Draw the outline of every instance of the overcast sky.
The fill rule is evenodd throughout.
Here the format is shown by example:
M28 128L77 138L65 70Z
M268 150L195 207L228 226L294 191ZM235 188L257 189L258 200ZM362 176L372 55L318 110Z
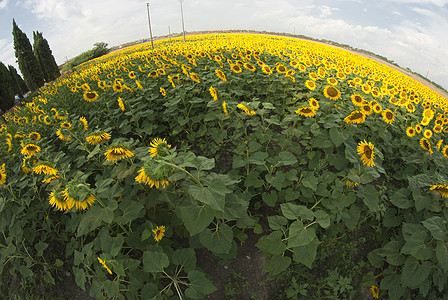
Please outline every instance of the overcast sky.
M183 8L186 31L218 30L236 29L294 33L316 38L330 40L371 51L396 62L401 66L412 70L428 77L448 89L448 0L303 0L299 1L287 0L248 0L244 1L232 0L183 0ZM95 42L105 42L112 46L149 37L146 3L149 1L153 36L167 35L170 27L171 33L178 33L182 31L180 15L180 4L178 0L119 0L0 0L0 62L16 65L13 47L12 26L12 18L32 42L33 31L40 31L48 41L55 57L59 64L93 47Z

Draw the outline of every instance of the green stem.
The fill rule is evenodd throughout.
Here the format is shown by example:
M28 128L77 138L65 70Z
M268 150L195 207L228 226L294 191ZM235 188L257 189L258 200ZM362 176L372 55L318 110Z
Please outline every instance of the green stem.
M163 160L163 164L170 166L185 173L186 174L195 182L202 188L204 188L204 187L201 183L198 178L197 178L185 169L178 166L174 164L164 161Z

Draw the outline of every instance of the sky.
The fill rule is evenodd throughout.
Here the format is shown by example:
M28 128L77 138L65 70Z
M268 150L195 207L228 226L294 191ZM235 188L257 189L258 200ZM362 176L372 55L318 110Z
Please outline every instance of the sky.
M329 40L367 50L388 58L403 67L426 76L448 90L448 0L265 0L248 0L244 1L232 0L182 0L185 31L236 30L251 30L289 33ZM93 47L95 42L106 42L110 47L150 37L146 4L149 3L152 33L153 37L182 32L180 2L176 0L120 0L0 0L0 60L6 65L10 64L18 68L14 54L12 31L12 19L14 18L19 27L28 37L32 45L33 31L43 32L43 36L47 39L58 64L62 63Z

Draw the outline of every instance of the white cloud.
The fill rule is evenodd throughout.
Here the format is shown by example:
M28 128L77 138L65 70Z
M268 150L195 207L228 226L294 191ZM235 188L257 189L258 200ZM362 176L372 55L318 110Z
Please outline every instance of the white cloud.
M399 3L402 4L417 4L425 6L426 5L434 5L438 7L443 7L447 5L448 5L448 0L386 0L386 1Z
M3 0L1 1L0 2L0 10L3 9L7 8L8 2L8 0Z
M323 5L325 6L320 6L318 7L321 12L320 17L322 18L326 18L332 15L332 11L336 11L340 9L336 8L333 8Z
M428 17L435 17L437 14L432 11L429 11L431 10L415 7L413 7L412 10L413 11L420 14L424 15Z
M23 3L24 7L29 9L40 18L55 19L68 20L71 18L75 17L81 13L81 11L78 5L77 6L78 2L71 1L55 0L27 0Z

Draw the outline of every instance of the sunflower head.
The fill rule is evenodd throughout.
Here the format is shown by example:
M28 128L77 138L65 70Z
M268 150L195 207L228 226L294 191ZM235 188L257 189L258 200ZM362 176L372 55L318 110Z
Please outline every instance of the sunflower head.
M163 226L158 226L153 230L154 236L155 241L158 242L162 239L165 234L164 235L165 231L165 226L161 225Z
M354 111L344 119L344 123L345 122L349 124L356 124L365 122L366 118L366 115L362 112L364 111L356 110Z
M138 172L139 173L135 180L136 181L150 186L150 188L154 187L159 188L164 188L168 186L170 182L168 179L173 172L173 168L164 164L153 157L152 159L148 160L144 165Z
M448 185L446 184L435 184L430 186L430 190L433 190L438 191L443 198L448 198Z
M408 137L411 137L415 136L416 132L416 130L411 126L406 129L406 133Z
M149 151L151 157L157 156L164 157L169 155L170 154L169 150L171 147L163 137L163 139L159 138L154 138L150 143L150 148L149 146L148 153Z
M86 101L91 102L92 102L98 99L98 93L94 91L85 91L83 95L83 97Z
M120 145L113 145L105 152L106 160L109 161L114 162L118 160L120 160L124 158L128 158L134 156L134 153L128 149L124 146Z
M420 146L425 150L432 154L433 153L432 148L432 146L428 139L427 139L423 137L423 138L420 139Z
M296 112L297 114L302 115L306 117L314 117L316 114L315 110L312 107L308 106L304 106L306 107L299 108Z
M383 119L386 123L391 124L394 120L394 113L392 111L388 110L384 110L382 113L383 117Z
M341 93L340 92L336 87L329 85L327 85L324 90L324 96L332 100L336 100L340 98L341 97Z
M373 143L369 142L368 143L364 140L358 144L357 151L360 156L361 154L361 161L362 159L364 165L366 165L370 167L372 167L375 165L373 160L375 155Z

